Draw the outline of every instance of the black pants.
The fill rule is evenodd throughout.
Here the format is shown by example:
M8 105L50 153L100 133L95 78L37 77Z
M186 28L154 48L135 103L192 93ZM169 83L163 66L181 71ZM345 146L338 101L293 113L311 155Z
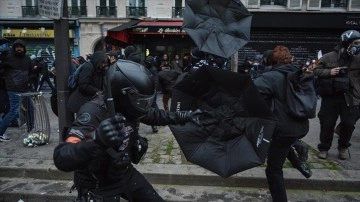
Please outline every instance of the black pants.
M96 201L109 202L118 201L118 197L115 196L120 196L130 202L165 202L158 194L150 183L145 179L143 175L134 168L131 166L122 180L113 184L100 188L96 190L90 190L94 195L101 199Z
M288 153L291 148L291 145L295 143L299 137L274 137L271 143L269 150L266 170L266 174L270 192L274 202L287 202L287 197L285 185L283 175L283 165L287 157Z
M334 134L334 130L338 117L340 116L341 127L338 142L338 148L347 148L351 145L350 140L355 127L356 122L358 118L358 107L348 107L343 96L339 95L340 96L323 97L321 103L321 107L319 112L318 117L320 121L320 142L318 146L319 151L328 151L331 147L333 139Z

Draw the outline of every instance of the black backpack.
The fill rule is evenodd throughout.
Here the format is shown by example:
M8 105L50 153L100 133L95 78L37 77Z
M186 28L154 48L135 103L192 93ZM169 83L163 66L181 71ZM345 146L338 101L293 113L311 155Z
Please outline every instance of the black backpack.
M314 76L311 74L305 73L301 70L297 71L288 73L285 74L286 78L286 102L287 110L287 114L293 118L304 119L316 118L317 97L314 85Z

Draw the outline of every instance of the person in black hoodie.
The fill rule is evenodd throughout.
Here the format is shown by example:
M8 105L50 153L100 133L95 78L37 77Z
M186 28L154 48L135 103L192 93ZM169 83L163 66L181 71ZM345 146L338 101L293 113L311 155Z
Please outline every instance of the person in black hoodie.
M297 67L292 65L292 56L291 56L288 48L284 46L276 46L273 50L272 56L273 62L272 70L262 74L253 81L262 96L269 106L273 106L273 113L277 119L276 127L269 150L267 162L266 173L268 184L273 201L280 202L287 202L287 198L282 168L284 163L293 144L307 134L309 130L309 120L307 119L301 120L293 118L287 114L286 101L286 73L298 71Z
M70 95L69 100L67 104L67 109L73 113L77 113L81 106L88 101L89 101L95 96L103 93L103 89L104 75L106 70L108 66L108 57L105 52L101 51L96 51L91 57L90 62L82 64L82 68L79 75L78 84L74 92Z
M3 67L0 71L4 71L6 88L9 99L10 106L9 111L1 121L0 124L0 141L6 142L10 140L5 133L8 127L11 122L19 117L20 108L19 105L20 100L19 93L24 93L30 91L29 82L30 76L30 72L32 69L32 63L30 57L26 55L25 41L18 39L14 41L11 52L5 59ZM31 123L28 123L30 128Z

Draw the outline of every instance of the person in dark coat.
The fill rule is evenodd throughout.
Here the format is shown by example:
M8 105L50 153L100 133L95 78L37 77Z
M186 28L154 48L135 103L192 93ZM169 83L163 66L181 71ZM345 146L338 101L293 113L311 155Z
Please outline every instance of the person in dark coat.
M288 48L284 46L276 46L273 50L273 70L262 74L253 81L259 92L270 107L273 106L273 114L277 117L277 122L275 131L269 150L267 162L266 173L268 184L273 201L280 202L287 202L287 197L283 174L283 165L293 144L307 134L309 130L309 122L307 119L303 120L295 119L287 114L286 101L286 75L282 73L299 71L297 67L291 65L292 57ZM274 71L275 68L278 71Z
M67 108L70 112L77 113L81 106L88 101L90 101L95 95L102 94L103 90L104 74L108 65L108 58L105 52L101 51L97 51L92 55L89 63L84 63L80 72L78 81L78 85L74 92L70 96L67 104Z
M141 59L141 55L138 51L136 47L134 45L130 45L126 47L124 51L125 59L128 60L141 64L143 64L143 60Z
M153 56L149 55L145 60L145 67L150 71L152 75L152 79L155 85L155 89L158 89L159 85L158 71L157 68L154 63L155 63L155 58ZM159 109L158 105L157 104L157 93L155 93L155 96L152 105L153 108L158 109ZM158 130L157 126L151 126L152 128L153 133L157 133L158 131Z
M318 146L319 153L318 157L322 159L326 159L328 155L328 150L331 148L333 140L336 121L340 118L339 136L338 143L338 159L345 160L349 158L348 149L351 145L350 141L357 121L359 117L360 99L360 33L355 30L348 30L340 35L340 44L332 51L321 57L316 67L313 71L314 75L317 76L317 92L321 97L321 107L318 116L320 123L320 142Z
M38 63L41 67L41 73L40 71L41 77L40 75L40 80L39 84L37 88L37 91L40 91L45 81L47 83L50 88L52 92L56 91L56 87L54 86L50 80L50 72L46 64L45 63L42 58L38 58Z
M30 57L26 55L26 46L24 40L18 39L14 41L12 48L11 53L5 58L3 67L0 71L3 71L6 87L7 93L9 98L9 102L10 106L9 111L0 122L0 141L6 142L11 140L5 133L7 129L11 122L19 118L20 110L20 98L19 94L21 93L30 92L29 82L30 76L30 72L32 69L32 65ZM32 130L33 124L29 119L28 122L28 131ZM32 111L30 104L28 110Z
M40 73L43 67L43 64L41 63L39 63L39 57L38 59L35 55L31 55L30 58L31 59L33 68L32 69L30 73L30 90L33 92L37 91L37 88L39 83Z
M53 157L55 166L62 171L69 172L74 171L74 181L78 196L77 201L92 201L100 198L104 201L119 201L120 196L130 202L164 202L152 186L136 168L132 164L132 162L136 164L141 156L138 143L139 137L139 122L150 125L184 124L189 121L195 121L198 112L185 111L171 112L152 108L150 103L152 103L156 92L153 81L149 72L139 64L127 61L118 61L119 72L114 68L110 68L107 73L112 85L111 92L114 102L114 110L115 115L111 115L110 111L110 107L106 105L103 98L99 96L83 105L80 109L77 117L71 127L64 136L64 140L55 148Z

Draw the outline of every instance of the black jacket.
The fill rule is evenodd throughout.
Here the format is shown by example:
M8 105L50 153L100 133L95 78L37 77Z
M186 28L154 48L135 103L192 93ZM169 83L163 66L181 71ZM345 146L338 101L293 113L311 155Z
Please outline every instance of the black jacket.
M26 53L25 42L19 39L16 39L12 47L11 54L10 54L6 57L5 62L4 69L3 69L5 77L6 88L8 91L21 92L25 92L29 90L29 86L30 72L32 69L32 64L31 60L29 56L26 56ZM17 44L21 44L24 48L24 53L21 55L16 54L15 51L15 45Z
M81 68L78 81L78 86L75 90L70 96L67 105L67 107L70 112L77 113L81 106L88 101L89 101L95 96L97 92L102 90L104 80L105 70L99 69L100 64L105 61L107 61L107 55L103 52L98 51L94 53L91 58L90 62L84 63Z
M260 93L271 108L273 112L276 117L277 121L276 131L274 135L282 136L297 137L303 137L308 133L309 129L309 121L296 119L288 115L286 111L286 77L283 73L296 71L299 69L293 65L287 64L289 65L279 65L273 66L272 70L262 74L253 81Z
M55 164L58 169L66 172L75 171L75 183L77 187L95 188L96 184L100 185L100 187L115 183L123 179L131 166L131 159L118 161L110 157L103 148L94 142L92 133L97 128L101 121L107 118L108 116L106 108L93 101L91 101L84 104L81 108L76 119L68 133L64 138L75 137L80 138L82 141L76 144L63 142L58 145L55 149L53 158ZM141 119L142 123L150 125L164 125L180 123L181 122L175 112L166 112L163 110L158 110L152 109L145 117ZM135 121L126 120L125 124L127 136L126 143L120 146L120 150L131 157L132 155L132 148L135 142L135 139L139 129L139 123Z

